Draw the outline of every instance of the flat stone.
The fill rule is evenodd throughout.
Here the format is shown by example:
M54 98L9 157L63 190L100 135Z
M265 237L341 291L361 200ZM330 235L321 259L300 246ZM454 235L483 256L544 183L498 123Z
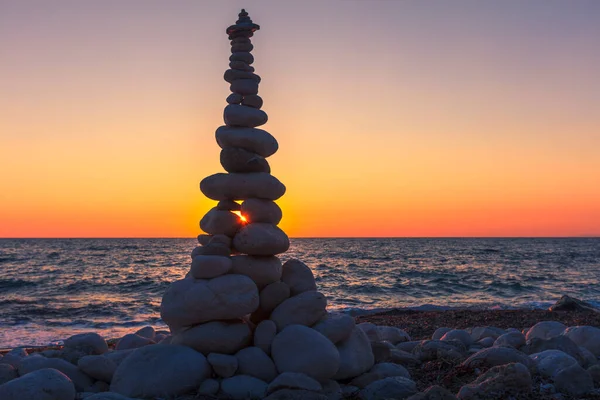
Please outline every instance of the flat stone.
M529 370L525 365L518 363L510 363L505 365L496 366L490 369L478 377L475 381L470 384L463 386L460 390L457 397L462 400L503 399L507 399L519 395L525 395L531 392L533 384Z
M287 389L304 390L318 392L323 389L321 384L316 380L305 374L292 372L284 372L276 377L267 388L267 395L282 389Z
M231 93L226 99L226 102L229 104L239 104L242 102L243 98L243 96L239 94L235 93Z
M281 229L274 225L263 223L249 223L240 229L233 239L233 246L235 250L249 255L260 256L268 256L283 253L288 250L290 244L288 236Z
M337 344L337 349L340 356L340 367L332 379L340 380L353 378L359 376L373 367L374 361L374 356L372 352L370 341L364 332L359 328L355 326L349 338Z
M252 341L252 333L250 328L245 322L225 321L212 321L202 324L200 324L184 330L174 335L171 340L171 344L178 344L190 347L206 355L210 353L232 354L249 345Z
M381 340L389 342L394 345L402 342L406 342L411 340L410 336L403 330L399 328L390 326L376 326L379 333Z
M251 95L256 95L258 92L259 84L256 80L252 79L239 79L233 81L230 85L231 92L240 94L244 96ZM229 124L226 119L226 125L248 126L246 125Z
M494 346L499 347L512 347L516 349L520 349L522 347L526 344L526 340L524 335L520 332L510 332L505 334L498 337L494 343Z
M49 368L44 368L12 380L4 384L0 385L0 399L5 400L73 400L77 394L74 385L68 377L55 369Z
M259 348L264 351L267 355L271 355L271 347L273 340L277 334L277 330L276 326L274 322L270 320L264 320L258 324L254 332L254 346Z
M311 326L321 319L326 313L327 300L322 293L312 292L304 292L296 296L290 298L281 303L271 314L270 318L277 326L278 332L286 327L292 325L298 325Z
M204 235L200 234L202 235L198 235L198 241L202 246L213 245L219 245L227 248L231 248L231 238L225 235ZM234 205L238 203L232 202ZM219 202L220 205L223 202ZM219 205L216 207L219 208Z
M133 349L145 346L151 344L155 344L155 342L151 339L133 334L127 334L120 339L115 346L115 350L120 350Z
M261 129L253 128L247 128L222 126L217 129L215 134L217 143L221 148L234 147L239 147L260 155L264 157L268 157L275 153L278 149L278 142L271 134Z
M524 353L512 348L506 347L492 347L490 348L484 349L474 354L462 363L462 365L473 368L482 367L492 367L512 363L519 363L524 365L531 369L535 366L535 363Z
M226 125L234 127L248 127L252 128L263 125L268 121L268 116L264 111L251 107L240 105L230 104L224 108L224 121ZM234 81L231 85L232 89L236 89L236 92L248 92L252 91L249 87L251 82L257 86L256 82L246 79Z
M266 314L270 315L272 311L284 301L290 297L290 290L288 285L283 282L277 281L279 282L274 282L268 285L261 290L259 296L260 302L259 309L263 311Z
M230 68L239 70L246 71L254 72L255 68L242 61L232 61L228 64Z
M232 269L233 263L229 257L199 255L201 256L194 257L191 267L191 276L196 279L208 279L217 277L228 273Z
M211 242L206 245L197 247L191 252L191 256L192 260L196 257L202 255L206 255L228 257L231 253L231 249L220 243L215 243Z
M230 69L225 71L224 76L224 80L231 84L234 80L243 79L249 79L253 80L258 83L260 83L261 77L249 71L245 71L237 69ZM237 94L241 96L242 95L238 93L234 93Z
M254 62L254 58L251 53L245 52L237 52L232 54L228 59L232 62L237 61L241 61L248 65L252 64Z
M230 43L231 45L241 43L251 43L251 41L249 38L243 37L237 37L233 39L232 39Z
M263 399L266 395L268 384L254 377L243 375L238 375L225 379L221 382L221 391L228 398L236 400L257 399Z
M317 289L315 279L311 269L301 261L296 259L291 259L283 264L282 271L282 281L290 287L291 295L294 296L307 291L316 291Z
M395 377L390 377L371 383L360 392L360 398L364 400L404 399L418 392L415 382L403 377L397 376Z
M212 235L222 234L228 236L233 237L236 233L244 224L239 216L229 211L220 210L216 208L213 208L206 213L200 222L200 228L205 232Z
M254 198L251 198L244 201L241 206L241 211L242 213L250 223L267 223L275 225L279 224L282 218L282 210L274 201Z
M191 392L197 389L204 380L210 377L211 368L204 355L188 347L175 345L154 345L137 349L119 365L113 377L110 390L129 397L151 398L158 397L173 397Z
M254 46L250 43L236 43L232 45L231 50L232 53L241 52L249 52L253 50Z
M303 373L319 381L332 378L339 369L340 361L340 356L338 351L334 345L324 336L312 329L302 325L290 325L281 331L274 339L271 348L272 357L279 372L294 372Z
M94 379L109 383L110 383L118 365L113 361L103 355L90 355L80 358L77 365L80 370Z
M207 357L208 362L210 363L216 375L223 378L228 378L235 375L238 369L238 360L236 356L216 353L210 353Z
M237 352L235 356L238 360L238 374L252 376L268 383L274 380L278 373L274 363L268 355L262 350L259 347L247 347Z
M587 371L577 364L573 364L558 371L554 377L554 385L558 391L577 398L591 392L594 388L593 380L588 371Z
M30 356L25 358L19 367L18 370L20 377L38 370L51 368L59 371L68 377L73 383L77 391L82 391L90 386L94 383L93 379L84 373L73 364L65 360L57 358L47 358L39 356Z
M259 155L248 151L242 148L232 147L221 149L220 158L220 163L227 172L236 173L261 172L270 173L271 169L266 159Z
M196 279L185 279L173 282L166 291L163 297L161 305L161 317L169 326L174 333L184 328L214 320L223 320L240 318L255 311L259 304L258 289L252 280L246 276L230 274L208 280Z
M108 346L104 338L98 334L94 332L84 333L74 335L65 340L64 343L65 348L75 349L83 352L87 355L95 354L97 355L106 353L108 350Z
M246 173L242 174L234 173L230 174L218 173L203 179L200 184L200 189L205 196L214 200L223 200L227 199L238 200L243 200L254 197L272 200L276 200L285 194L286 188L278 179L267 173Z
M247 276L254 282L259 289L261 289L272 283L279 281L282 273L282 264L279 258L274 256L259 256L237 255L231 257L232 264L231 273Z
M263 101L261 97L257 95L249 95L244 97L242 101L242 105L243 105L259 109L263 106Z
M348 339L356 325L354 318L349 315L341 313L328 313L323 319L315 324L312 328L325 336L335 344L347 339Z
M236 202L232 200L223 200L219 201L216 207L218 210L235 211L240 211L241 209L241 204ZM226 244L227 247L230 247L231 243L231 238L225 235L214 235L213 238L226 238L230 240L228 242L224 242L221 240L218 241Z
M363 388L376 381L390 377L400 376L411 380L410 374L406 368L400 365L392 363L380 363L374 365L369 371L353 379L349 384L359 388Z
M577 360L562 351L556 350L546 350L542 352L530 355L530 358L537 364L536 366L539 373L546 377L552 378L562 369L572 365L578 364Z
M585 348L588 350L598 358L600 358L600 329L592 326L576 326L574 327L570 327L565 330L563 334L565 336L572 340L577 345Z
M534 338L547 339L557 336L561 335L567 327L563 324L559 322L555 321L543 321L536 324L530 328L526 335L526 340L530 340Z

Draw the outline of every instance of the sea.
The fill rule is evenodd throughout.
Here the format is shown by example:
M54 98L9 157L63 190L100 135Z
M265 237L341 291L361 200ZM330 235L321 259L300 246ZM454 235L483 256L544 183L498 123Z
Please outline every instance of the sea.
M600 238L358 238L304 238L291 240L290 250L281 256L282 260L297 258L305 262L313 271L320 291L328 297L328 308L355 315L395 308L430 310L457 308L492 309L547 308L564 293L600 306ZM95 331L107 338L116 338L147 325L165 329L159 310L162 296L171 282L183 278L189 268L191 251L197 244L196 239L0 239L0 348L55 344L76 333Z

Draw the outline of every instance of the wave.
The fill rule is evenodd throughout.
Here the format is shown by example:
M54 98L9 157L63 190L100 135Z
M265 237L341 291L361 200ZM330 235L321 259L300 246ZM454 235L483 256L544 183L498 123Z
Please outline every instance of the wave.
M26 287L37 286L39 282L33 282L20 279L0 279L0 289L13 289L17 288Z

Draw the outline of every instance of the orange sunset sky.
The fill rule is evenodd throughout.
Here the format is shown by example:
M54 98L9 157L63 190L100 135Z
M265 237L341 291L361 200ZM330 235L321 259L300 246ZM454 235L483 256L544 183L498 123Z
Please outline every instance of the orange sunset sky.
M222 171L213 132L220 125L229 85L222 79L230 49L225 30L244 6L261 29L253 38L256 72L263 78L260 89L270 121L263 127L277 138L281 149L269 159L273 172L288 188L280 203L285 215L280 226L292 237L359 236L567 236L600 235L600 1L304 1L92 1L0 0L0 237L192 237L200 233L198 221L215 203L202 196L197 184L205 176Z

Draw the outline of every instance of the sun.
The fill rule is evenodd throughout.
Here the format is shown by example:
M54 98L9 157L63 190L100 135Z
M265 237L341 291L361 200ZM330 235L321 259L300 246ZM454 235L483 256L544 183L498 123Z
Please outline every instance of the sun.
M247 218L243 215L242 215L241 211L231 211L235 214L238 215L242 222L246 223L248 222Z

